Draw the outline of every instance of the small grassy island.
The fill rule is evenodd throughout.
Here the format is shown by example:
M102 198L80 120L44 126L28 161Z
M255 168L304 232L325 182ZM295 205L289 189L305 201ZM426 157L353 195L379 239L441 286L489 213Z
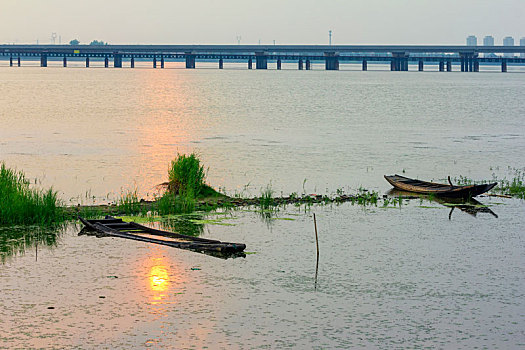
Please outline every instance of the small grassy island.
M74 220L79 216L91 218L107 215L145 215L161 216L177 214L187 214L197 211L209 211L221 208L230 208L246 206L255 206L265 210L287 205L305 205L349 202L362 205L377 205L380 200L384 206L402 204L402 200L410 197L380 197L377 192L359 189L356 194L348 195L339 190L336 195L298 195L294 193L288 196L275 197L271 186L267 186L258 197L246 198L228 196L218 192L206 183L206 171L197 155L193 153L189 155L180 154L171 162L168 172L168 181L159 185L164 192L150 201L139 198L137 191L127 192L113 205L89 205L65 206L52 188L45 190L32 188L23 172L10 169L2 162L0 169L0 225L47 225L60 223L70 220ZM517 172L513 180L499 180L499 185L494 191L510 197L525 198L525 176L523 172ZM474 181L461 177L458 181L466 184Z

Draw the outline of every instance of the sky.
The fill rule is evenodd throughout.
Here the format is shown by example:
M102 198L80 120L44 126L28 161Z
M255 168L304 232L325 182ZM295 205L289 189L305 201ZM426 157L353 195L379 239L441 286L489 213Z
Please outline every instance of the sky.
M363 44L427 44L464 45L467 35L476 35L480 46L483 36L494 35L496 45L501 45L504 36L513 36L517 45L520 38L525 36L525 0L292 0L185 0L86 0L1 0L0 13L0 43L10 43L47 44L52 43L52 33L57 33L56 42L68 43L72 38L86 44L95 39L114 44L236 44L238 36L242 44L282 44L328 44L328 31L333 30L332 44Z

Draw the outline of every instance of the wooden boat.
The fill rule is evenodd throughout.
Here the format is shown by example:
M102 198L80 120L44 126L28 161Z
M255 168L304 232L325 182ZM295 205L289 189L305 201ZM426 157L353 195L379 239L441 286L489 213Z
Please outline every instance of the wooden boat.
M159 230L138 224L134 222L125 222L121 219L118 219L107 215L104 219L87 220L81 217L77 217L85 225L87 229L101 233L104 236L118 237L184 249L200 252L211 255L222 257L228 257L234 255L244 255L243 252L246 247L245 244L225 242L197 237L194 237L166 231ZM164 239L154 238L157 236L163 237Z
M444 184L422 181L420 180L407 178L396 174L390 176L384 175L385 179L393 186L398 189L406 191L424 194L432 194L444 197L457 198L471 198L484 193L490 190L498 184L495 183L476 185L457 186L452 184L449 177L449 184Z

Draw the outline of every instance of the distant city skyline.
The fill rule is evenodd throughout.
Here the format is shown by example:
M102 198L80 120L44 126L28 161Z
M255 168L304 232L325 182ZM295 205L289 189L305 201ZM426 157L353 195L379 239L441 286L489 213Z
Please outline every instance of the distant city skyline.
M525 17L525 0L486 1L482 0L443 0L438 4L429 0L343 0L326 0L322 2L313 0L268 0L263 3L237 0L201 0L198 4L194 2L171 0L158 0L150 3L134 0L112 2L97 0L86 2L74 2L62 0L18 0L4 3L0 16L0 43L16 43L41 44L59 43L66 44L73 39L78 39L81 44L87 44L93 40L100 40L114 44L238 44L297 44L327 44L332 30L332 44L441 44L462 45L469 34L477 37L494 36L496 44L501 43L504 37L510 36L518 40L525 36L523 21Z

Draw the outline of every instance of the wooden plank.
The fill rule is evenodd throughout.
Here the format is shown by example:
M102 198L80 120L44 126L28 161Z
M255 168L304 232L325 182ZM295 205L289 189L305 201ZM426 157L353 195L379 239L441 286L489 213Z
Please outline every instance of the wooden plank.
M205 253L209 255L226 258L234 254L240 254L246 248L245 244L218 241L172 233L149 228L132 222L126 223L119 219L110 217L100 220L86 220L80 217L78 218L85 224L87 228L97 231L105 235L109 236L122 238L162 245ZM148 237L140 236L140 233L159 235L167 237L184 239L186 241L170 241ZM114 222L118 220L121 222Z

